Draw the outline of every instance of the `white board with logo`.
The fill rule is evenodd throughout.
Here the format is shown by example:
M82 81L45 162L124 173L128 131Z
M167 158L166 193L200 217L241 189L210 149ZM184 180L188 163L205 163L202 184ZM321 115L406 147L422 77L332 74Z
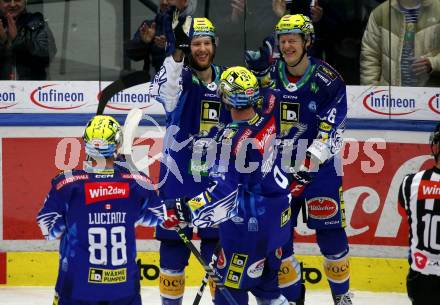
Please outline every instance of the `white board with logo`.
M110 82L80 81L0 81L0 113L94 113L97 107L100 91L111 83ZM440 88L389 87L385 86L347 86L348 117L355 119L390 119L413 120L440 120ZM145 83L119 92L109 101L106 112L111 113L127 113L131 108L136 107L146 109L148 114L164 114L163 107L154 100L149 98L147 94L149 83Z

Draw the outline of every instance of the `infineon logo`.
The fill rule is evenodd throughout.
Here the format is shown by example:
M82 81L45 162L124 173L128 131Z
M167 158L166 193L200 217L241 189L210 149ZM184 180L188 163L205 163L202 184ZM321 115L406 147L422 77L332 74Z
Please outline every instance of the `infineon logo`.
M78 108L86 104L83 92L70 92L60 91L53 87L58 85L56 84L50 84L48 85L40 86L31 92L30 98L32 102L38 106L46 109L59 110L66 110Z
M390 97L388 90L378 90L369 93L364 97L363 102L364 107L371 112L382 115L390 115L394 116L407 115L419 110L415 108L415 99L411 98Z
M0 91L0 109L4 109L9 108L17 104L18 104L16 96L17 95L13 92L4 92Z
M428 101L428 105L430 109L434 112L438 114L440 114L440 94L435 94L435 95L431 97Z
M149 95L144 92L138 92L134 91L130 92L124 91L120 91L111 97L106 107L116 110L129 110L135 107L142 109L148 108L154 104L150 100ZM99 100L101 93L98 93L98 99Z
M130 189L128 182L92 182L84 184L85 190L85 194L86 204L89 204L101 201L115 199L128 198Z

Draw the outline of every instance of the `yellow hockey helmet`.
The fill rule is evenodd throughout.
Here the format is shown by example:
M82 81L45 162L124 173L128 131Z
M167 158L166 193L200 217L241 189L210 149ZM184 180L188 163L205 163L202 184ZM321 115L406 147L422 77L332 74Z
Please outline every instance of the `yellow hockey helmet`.
M244 108L254 105L258 101L259 95L259 85L256 76L246 68L241 66L234 66L236 67L231 67L225 70L221 75L219 87L219 93L223 98L224 102L237 109Z
M86 154L95 157L109 157L113 156L122 141L122 130L120 125L113 117L104 115L97 115L90 120L87 124L84 133L83 138L85 145Z
M216 35L216 30L212 22L208 19L203 17L204 18L193 18L192 31L191 35L190 36L191 39L198 36L209 36L213 38L214 39Z
M292 33L302 34L307 35L313 36L314 32L314 28L310 18L304 15L300 14L296 14L294 15L286 15L281 18L275 27L275 31L277 35Z

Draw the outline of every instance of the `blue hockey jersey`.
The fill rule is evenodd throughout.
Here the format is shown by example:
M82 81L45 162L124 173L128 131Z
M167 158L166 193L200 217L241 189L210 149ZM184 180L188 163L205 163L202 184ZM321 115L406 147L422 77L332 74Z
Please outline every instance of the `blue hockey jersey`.
M232 122L225 127L207 147L207 155L211 155L209 150L214 149L216 157L212 165L210 162L209 176L214 185L187 202L193 212L193 225L202 228L209 227L219 224L221 242L223 248L242 247L243 243L251 243L247 251L256 251L255 245L261 248L257 250L268 253L284 244L288 239L290 232L290 193L288 189L288 180L280 171L273 152L276 129L275 119L271 116L264 117L257 114L254 118L248 121Z
M345 83L336 71L325 62L314 58L310 58L310 63L305 73L297 83L292 83L287 79L285 62L280 60L273 66L270 72L270 89L263 90L265 97L262 107L262 113L273 112L277 121L278 135L282 141L284 149L289 149L289 153L292 153L292 161L296 159L302 160L305 156L306 150L312 153L324 166L330 166L328 161L341 150L343 142L342 136L345 126L347 111L347 103ZM293 161L290 165L294 165Z
M175 198L183 196L191 197L199 193L209 185L206 174L206 165L192 162L193 142L195 138L206 136L212 127L222 123L227 123L231 121L229 112L224 109L217 94L217 87L222 69L212 64L213 80L210 84L203 83L189 67L183 66L183 62L177 64L171 56L166 58L163 67L156 75L150 86L149 93L151 97L163 104L166 112L167 128L164 140L164 154L161 161L159 186L161 195L164 199Z
M116 168L93 172L78 170L63 172L52 180L52 186L43 206L37 217L37 221L46 239L51 240L61 236L59 268L56 290L60 296L80 300L100 301L115 300L139 294L140 278L136 261L135 225L155 226L163 220L162 205L155 192L147 189L151 187L149 179L144 174L132 174L122 167L114 166Z

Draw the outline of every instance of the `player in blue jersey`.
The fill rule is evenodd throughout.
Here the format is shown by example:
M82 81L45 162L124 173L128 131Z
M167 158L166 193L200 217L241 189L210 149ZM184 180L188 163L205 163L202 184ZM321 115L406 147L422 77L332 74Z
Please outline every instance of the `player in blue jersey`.
M133 174L121 166L115 164L116 152L122 139L121 128L118 122L111 117L99 115L89 121L84 133L85 150L90 161L84 170L65 171L52 179L52 186L37 217L37 221L46 240L61 238L59 251L60 255L58 276L54 304L60 305L141 305L139 270L136 261L135 226L139 224L147 226L154 226L162 222L163 208L147 176L140 174Z
M294 219L299 212L297 201L304 201L307 214L307 224L309 228L316 229L317 242L324 259L324 268L332 293L335 305L352 304L349 291L349 279L350 273L348 253L349 249L345 228L345 217L342 184L338 163L335 159L342 146L342 137L347 111L346 86L339 74L330 66L321 60L306 55L313 42L313 26L308 17L299 14L283 16L276 26L276 36L281 58L270 66L272 47L268 38L259 52L250 51L246 52L246 61L250 69L257 72L262 84L278 89L281 93L281 98L277 100L277 121L280 127L278 134L283 140L285 149L290 147L289 143L299 142L291 159L305 160L295 163L299 174L309 183L299 198L294 199ZM290 241L283 251L285 270L290 270L292 275L280 273L280 285L285 296L293 303L304 304L304 288L300 289L299 264L293 257L289 258L285 256L293 251Z
M192 161L193 145L194 139L207 135L211 128L221 123L226 123L230 121L230 115L222 106L216 92L222 69L213 64L216 47L216 38L214 25L206 18L196 18L186 17L183 21L174 23L174 31L176 46L174 53L166 58L162 67L152 81L149 92L151 97L162 103L166 112L167 127L164 143L163 157L161 161L159 185L161 198L166 199L178 198L183 196L192 197L204 190L208 185L206 173L203 164ZM185 277L184 270L188 263L190 253L174 230L165 230L159 227L156 231L156 237L160 242L160 288L163 305L181 305L184 291ZM198 234L201 238L201 253L205 260L210 261L215 247L218 241L218 230L214 228L198 229ZM192 237L192 228L185 228L188 237ZM169 287L167 283L178 283L178 287Z
M257 78L245 67L231 67L222 73L219 92L226 107L230 109L233 121L219 131L213 140L205 142L205 155L212 185L186 202L192 213L192 225L202 228L219 225L221 250L214 265L215 271L221 278L225 287L239 305L248 304L248 291L257 298L257 304L278 305L288 305L287 299L281 295L278 285L278 273L281 263L282 247L289 239L291 230L290 221L291 216L289 182L288 174L283 173L277 160L275 140L276 132L275 118L268 111L267 116L259 115L253 106L261 99ZM230 305L221 290L217 289L215 293L215 305Z

